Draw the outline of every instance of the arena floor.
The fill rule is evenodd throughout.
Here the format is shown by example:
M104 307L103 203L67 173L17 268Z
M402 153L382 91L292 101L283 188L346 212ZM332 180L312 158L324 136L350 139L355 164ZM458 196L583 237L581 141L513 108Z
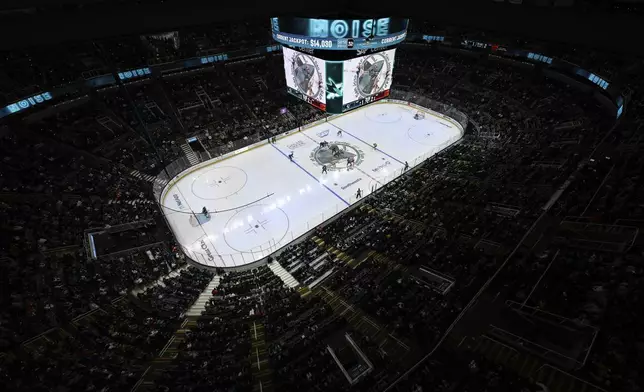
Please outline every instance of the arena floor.
M376 103L337 117L329 121L283 137L274 144L262 145L243 153L184 172L165 191L162 201L167 219L178 241L193 260L202 264L215 267L237 267L257 261L274 252L357 201L357 190L361 189L363 198L400 175L407 161L411 168L460 139L463 132L457 121L443 119L427 111L423 120L414 119L415 109L399 103ZM190 212L200 212L204 206L211 212L209 221L197 216L203 223L198 225ZM337 146L340 154L334 157L329 148L320 148L321 141L328 141L330 146ZM353 157L355 164L353 168L347 168L347 157ZM328 174L322 174L322 165L327 165ZM294 155L293 163L287 157L292 151Z

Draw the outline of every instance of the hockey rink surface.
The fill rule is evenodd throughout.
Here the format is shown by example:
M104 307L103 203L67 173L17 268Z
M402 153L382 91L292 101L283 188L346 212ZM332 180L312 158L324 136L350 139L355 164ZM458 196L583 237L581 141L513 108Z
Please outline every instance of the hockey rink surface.
M265 144L221 160L213 160L187 170L176 177L165 190L162 199L165 214L177 240L190 258L199 263L213 267L237 267L260 260L347 208L358 200L356 191L361 190L363 198L402 174L406 161L411 168L462 138L463 131L456 121L425 111L425 119L414 120L416 109L403 104L386 102L370 105L278 139L275 144ZM204 206L211 212L210 219L200 225L190 218L193 211L199 214ZM349 156L355 161L353 169L346 166ZM328 141L329 147L319 147L321 141ZM328 173L322 174L322 165L327 165ZM294 157L292 163L287 156L292 152Z

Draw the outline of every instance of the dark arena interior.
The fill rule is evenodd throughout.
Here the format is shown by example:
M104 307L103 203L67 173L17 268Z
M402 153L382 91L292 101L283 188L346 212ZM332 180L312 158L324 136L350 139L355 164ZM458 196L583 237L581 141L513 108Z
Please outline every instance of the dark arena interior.
M6 391L50 392L272 392L338 391L385 392L640 392L644 383L644 236L644 124L642 120L644 77L642 0L470 0L376 3L330 0L322 3L182 0L4 0L0 6L0 238L0 383Z

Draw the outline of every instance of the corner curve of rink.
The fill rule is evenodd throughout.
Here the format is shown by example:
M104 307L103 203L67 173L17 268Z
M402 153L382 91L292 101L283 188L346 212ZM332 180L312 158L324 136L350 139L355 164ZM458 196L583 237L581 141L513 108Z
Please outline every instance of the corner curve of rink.
M189 259L202 266L212 268L246 268L264 263L269 255L307 235L313 230L405 173L405 164L411 169L462 139L464 127L451 117L408 102L390 99L377 102L340 115L328 117L278 135L275 144L265 140L193 166L174 176L162 190L159 204L179 246ZM203 207L209 211L209 218L201 214Z

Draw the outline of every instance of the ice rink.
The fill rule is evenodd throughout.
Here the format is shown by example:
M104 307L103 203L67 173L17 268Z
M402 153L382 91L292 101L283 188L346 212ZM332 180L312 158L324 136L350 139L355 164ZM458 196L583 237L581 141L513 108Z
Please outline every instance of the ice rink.
M462 138L463 130L457 122L425 111L425 119L415 120L413 115L417 110L405 104L389 103L376 103L282 137L274 144L264 144L221 160L214 159L187 170L176 177L164 191L161 202L167 219L177 239L188 256L198 263L219 267L236 267L262 259L356 202L358 189L366 196L400 175L406 162L412 167ZM204 206L211 212L209 220L199 225L190 212L200 212ZM347 165L348 158L355 160L352 168ZM322 174L322 165L327 165L328 173ZM329 142L328 147L319 147L322 141ZM294 157L292 163L287 156L292 152Z

